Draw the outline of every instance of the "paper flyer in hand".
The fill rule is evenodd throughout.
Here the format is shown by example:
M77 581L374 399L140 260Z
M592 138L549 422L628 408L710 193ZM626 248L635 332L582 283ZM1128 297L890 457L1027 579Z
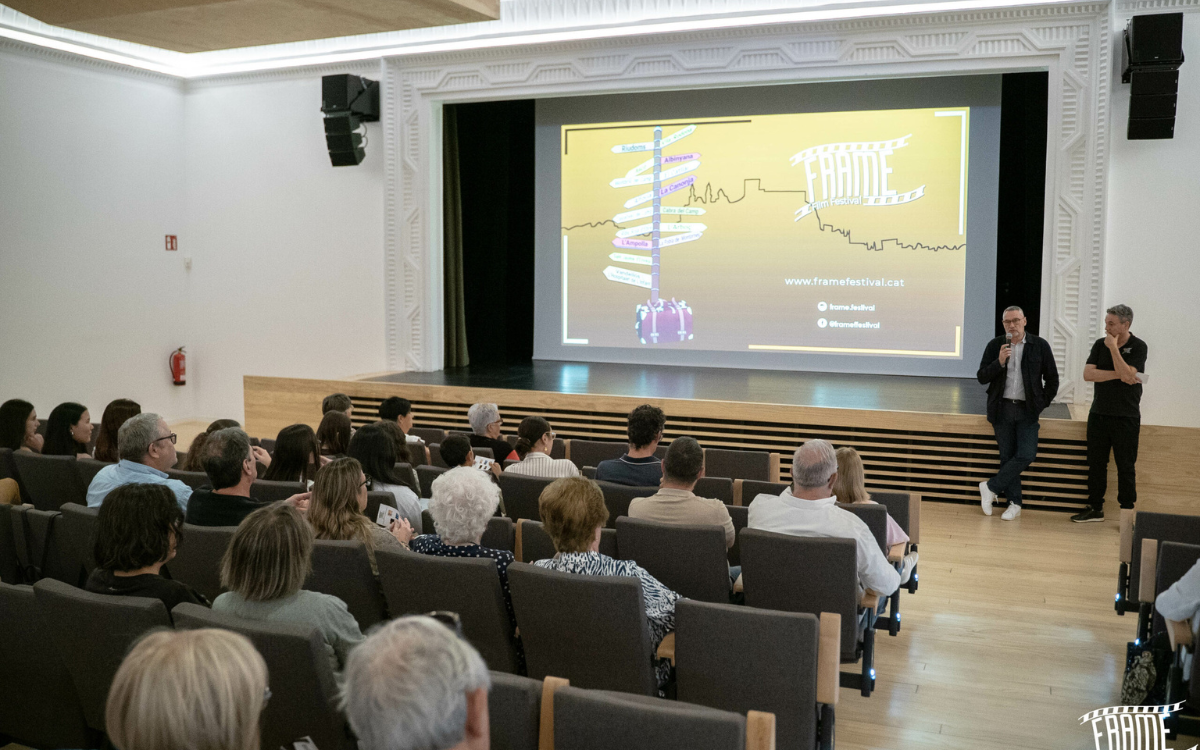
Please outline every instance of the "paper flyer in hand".
M476 456L475 463L475 467L483 471L490 471L494 460L483 456Z
M400 513L397 509L381 503L377 514L376 523L385 529L390 529L391 525L394 521L398 521L401 517Z

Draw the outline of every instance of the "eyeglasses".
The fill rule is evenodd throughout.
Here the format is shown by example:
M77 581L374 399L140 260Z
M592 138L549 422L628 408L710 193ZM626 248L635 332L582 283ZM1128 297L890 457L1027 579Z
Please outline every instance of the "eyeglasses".
M358 487L364 487L368 486L370 482L369 478L363 480Z
M162 440L169 440L173 445L177 443L177 434L171 432L171 434L157 438L151 442L152 444L158 442Z

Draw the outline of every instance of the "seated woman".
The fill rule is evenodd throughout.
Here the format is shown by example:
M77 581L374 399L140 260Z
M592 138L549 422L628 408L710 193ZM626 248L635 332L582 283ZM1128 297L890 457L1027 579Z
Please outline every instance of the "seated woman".
M535 561L532 565L567 573L603 576L636 576L641 582L644 604L654 652L668 632L675 627L675 603L680 597L633 561L612 559L598 551L602 530L609 516L601 489L595 482L582 477L559 478L544 489L539 499L539 510L545 530L551 538L557 552L554 558ZM669 680L671 668L668 661L654 658L660 691Z
M169 612L176 604L186 602L209 605L203 596L185 584L160 576L161 567L175 556L177 547L182 541L183 514L170 487L157 484L125 484L109 492L99 511L94 556L97 566L86 582L85 589L93 593L154 598L161 599Z
M400 425L393 421L380 420L368 426L384 431L392 440L397 464L409 464L406 469L401 470L405 480L403 484L414 490L419 496L419 482L415 471L415 467L426 463L424 446L409 443Z
M90 458L89 445L93 428L88 409L84 405L73 402L65 402L55 407L50 414L43 446L41 451L43 455L70 456L77 458Z
M286 502L277 502L251 513L237 528L221 561L220 575L221 585L229 590L216 598L212 609L249 619L271 622L292 622L313 626L321 632L334 671L340 671L351 649L364 639L357 622L342 600L334 596L301 589L311 570L313 531L299 511Z
M342 541L356 540L363 542L366 547L372 570L377 575L377 566L374 553L377 548L405 548L415 533L409 520L405 517L393 522L387 531L362 513L367 507L367 480L358 461L352 458L335 459L318 473L307 512L307 518L316 539ZM416 517L420 522L420 511Z
M234 750L260 750L260 718L270 695L266 663L247 637L233 632L211 628L191 630L161 630L149 633L132 648L116 672L108 694L105 716L108 739L123 750L172 750L179 748Z
M104 411L97 438L94 456L96 460L114 463L119 460L118 447L118 430L126 420L141 413L141 407L137 402L127 399L116 399L108 404Z
M394 441L385 428L376 423L360 428L351 439L346 455L359 463L368 481L367 490L388 492L392 494L396 507L417 533L422 533L421 512L424 506L420 501L418 487L412 472L398 470Z
M209 436L216 431L233 427L241 427L240 423L232 419L218 419L213 422L201 433L194 438L186 453L185 459L177 468L182 471L203 472L204 446Z
M327 411L321 421L316 432L316 436L320 449L321 455L333 458L340 458L345 456L353 431L349 417L342 411Z
M284 428L278 433L271 462L262 478L269 481L303 482L314 481L319 468L330 460L320 456L320 448L313 429L305 424L295 424Z
M499 413L497 405L493 403L478 403L471 406L468 412L468 420L474 433L469 437L470 445L474 448L488 448L492 450L494 460L501 463L506 460L519 458L507 441L501 438L501 428L503 421Z
M854 448L844 447L836 450L837 464L837 478L833 487L833 492L838 502L850 504L859 503L878 504L871 500L865 488L865 472L860 454ZM909 542L909 537L888 513L887 518L887 543L889 547ZM905 555L901 570L901 584L907 583L918 560L918 553L914 551Z
M13 399L0 404L0 448L8 448L14 451L41 452L44 440L43 436L37 432L41 424L37 417L36 411L31 403L20 399Z
M573 462L567 459L552 459L550 455L556 436L545 419L535 416L524 418L518 428L518 440L514 449L520 458L520 463L510 465L504 472L517 475L546 478L557 478L579 476L580 472Z

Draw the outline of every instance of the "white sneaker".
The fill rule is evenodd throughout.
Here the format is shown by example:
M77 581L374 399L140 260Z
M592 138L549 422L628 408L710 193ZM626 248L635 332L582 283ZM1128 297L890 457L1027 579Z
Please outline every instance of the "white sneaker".
M981 499L981 506L983 511L986 516L992 516L992 504L996 501L997 497L995 493L990 490L986 481L979 483Z
M902 566L900 572L900 584L903 585L908 583L911 577L912 573L916 566L918 561L918 553L916 551L906 554L902 561Z
M1001 516L1002 520L1012 520L1018 518L1021 512L1021 506L1017 505L1013 503L1009 503L1008 507Z

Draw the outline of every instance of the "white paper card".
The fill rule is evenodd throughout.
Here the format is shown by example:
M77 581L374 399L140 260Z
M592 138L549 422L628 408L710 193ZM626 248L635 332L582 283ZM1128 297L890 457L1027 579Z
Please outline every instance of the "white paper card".
M402 516L397 509L382 503L377 514L376 523L384 529L390 529L392 522L399 520Z
M482 456L476 456L474 467L484 471L491 471L491 467L494 462L493 459Z

